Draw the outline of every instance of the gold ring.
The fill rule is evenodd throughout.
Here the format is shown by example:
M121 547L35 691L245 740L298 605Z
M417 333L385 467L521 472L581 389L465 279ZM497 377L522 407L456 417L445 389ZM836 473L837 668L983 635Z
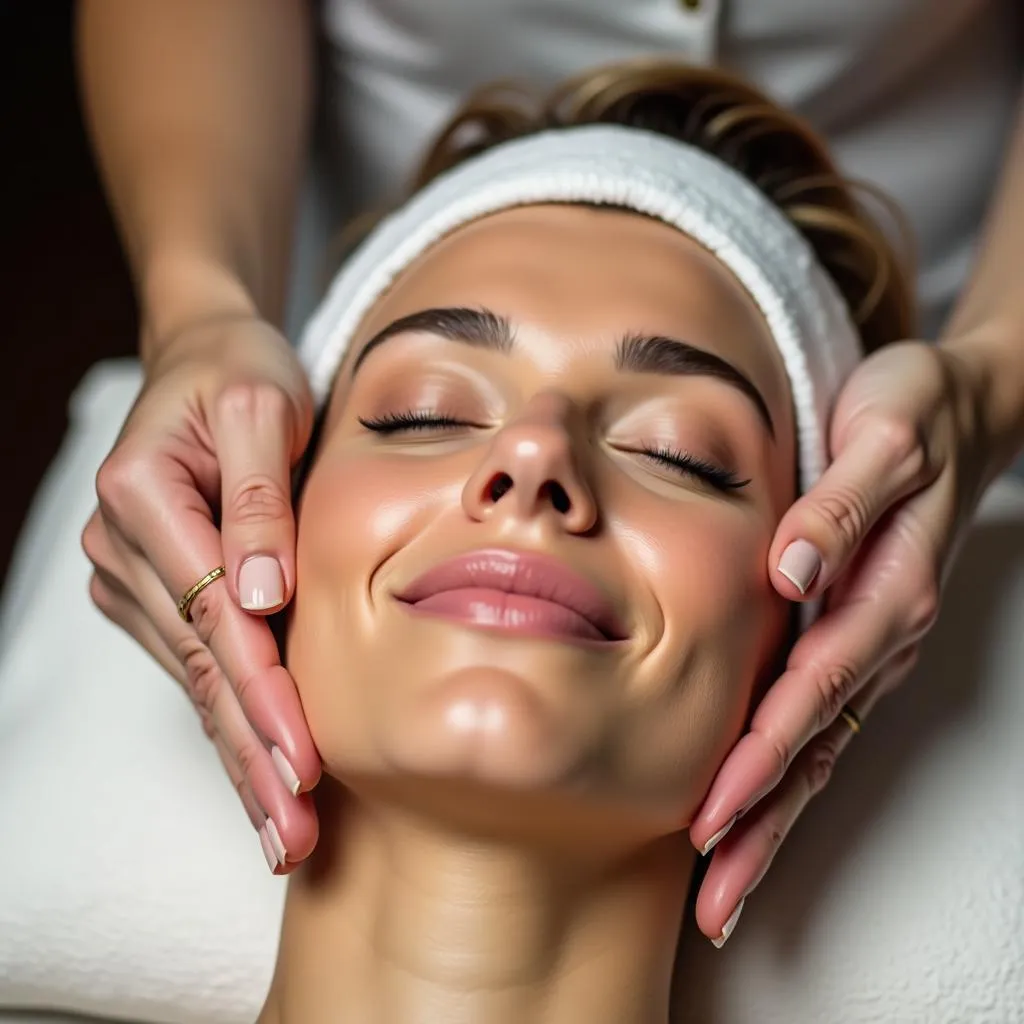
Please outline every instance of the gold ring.
M190 610L191 605L200 592L213 582L227 573L224 565L217 567L198 580L184 595L178 603L177 607L178 613L184 622L188 623L192 621Z
M860 734L862 730L862 721L856 712L846 704L840 709L840 714L851 730L854 735Z

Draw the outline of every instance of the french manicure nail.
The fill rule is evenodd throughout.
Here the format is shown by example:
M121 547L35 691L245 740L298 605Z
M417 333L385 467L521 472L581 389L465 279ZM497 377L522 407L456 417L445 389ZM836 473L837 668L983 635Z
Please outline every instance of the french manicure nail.
M284 866L286 859L286 850L282 841L278 830L272 818L268 817L264 827L269 839L277 863Z
M816 548L808 541L799 539L790 543L781 556L777 567L779 572L792 582L802 594L806 593L821 570L822 560Z
M262 611L277 607L283 603L284 591L283 575L279 564L275 558L265 555L249 557L241 566L238 581L239 597L242 608L247 610Z
M734 825L739 815L734 814L725 825L711 836L700 851L702 856L707 856Z
M740 917L745 901L745 896L736 907L724 925L721 935L717 938L711 941L716 949L721 949L732 934Z
M300 781L290 762L278 746L274 745L271 750L271 757L278 774L284 784L292 795L296 796L300 791L301 785Z
M274 873L280 864L269 836L267 827L264 824L258 831L260 843L262 849L269 869Z

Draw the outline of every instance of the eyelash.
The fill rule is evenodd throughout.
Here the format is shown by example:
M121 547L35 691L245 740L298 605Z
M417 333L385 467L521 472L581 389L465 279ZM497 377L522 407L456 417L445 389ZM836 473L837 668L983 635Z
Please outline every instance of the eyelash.
M423 410L411 410L387 413L379 417L370 419L358 418L358 422L366 429L386 436L400 432L432 429L447 430L473 427L478 425L446 415Z
M750 479L740 480L734 473L687 453L664 446L652 447L645 446L636 453L675 470L682 474L696 476L720 491L730 491L742 489L750 483Z
M735 474L687 453L665 446L645 447L631 451L672 469L682 475L695 476L719 491L733 491L747 486L752 481L738 479ZM425 410L411 410L390 412L375 418L366 419L359 416L358 421L365 429L386 436L404 432L435 430L449 430L479 427L479 425L450 416Z

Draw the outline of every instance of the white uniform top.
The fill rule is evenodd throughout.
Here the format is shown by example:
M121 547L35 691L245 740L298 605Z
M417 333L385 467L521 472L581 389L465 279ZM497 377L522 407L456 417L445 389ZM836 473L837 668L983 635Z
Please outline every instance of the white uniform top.
M1012 125L1024 67L1021 0L516 0L326 0L325 15L329 45L330 143L339 160L332 184L348 215L396 197L432 136L473 87L503 77L544 84L598 64L638 56L665 55L733 70L806 118L827 137L846 174L876 183L901 205L915 229L921 273L920 294L924 333L933 335L965 277L978 230Z

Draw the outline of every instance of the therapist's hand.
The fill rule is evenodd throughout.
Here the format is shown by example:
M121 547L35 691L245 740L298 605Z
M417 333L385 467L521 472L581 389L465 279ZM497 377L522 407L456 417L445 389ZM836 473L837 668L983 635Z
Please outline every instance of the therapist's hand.
M981 390L970 364L945 347L908 341L882 349L863 362L845 386L835 409L830 432L832 463L817 485L790 508L778 527L769 554L770 579L781 596L801 602L825 595L826 613L796 642L783 672L758 705L749 728L722 765L689 831L699 852L718 841L697 901L697 921L704 934L720 943L731 932L743 900L760 881L804 806L828 781L837 757L854 733L840 713L845 704L864 720L878 698L904 678L916 660L918 643L936 618L943 575L961 531L969 522L992 471L980 415Z
M282 666L266 616L290 601L295 580L295 527L291 504L290 470L310 439L313 405L302 369L287 342L268 324L241 313L195 323L162 345L148 364L144 387L97 479L99 505L83 533L83 546L95 569L89 590L98 607L139 642L187 690L246 808L272 871L283 874L310 854L319 827L309 792L319 780L320 764L292 678ZM221 564L227 575L207 586L192 603L190 625L178 617L177 602L196 581Z

